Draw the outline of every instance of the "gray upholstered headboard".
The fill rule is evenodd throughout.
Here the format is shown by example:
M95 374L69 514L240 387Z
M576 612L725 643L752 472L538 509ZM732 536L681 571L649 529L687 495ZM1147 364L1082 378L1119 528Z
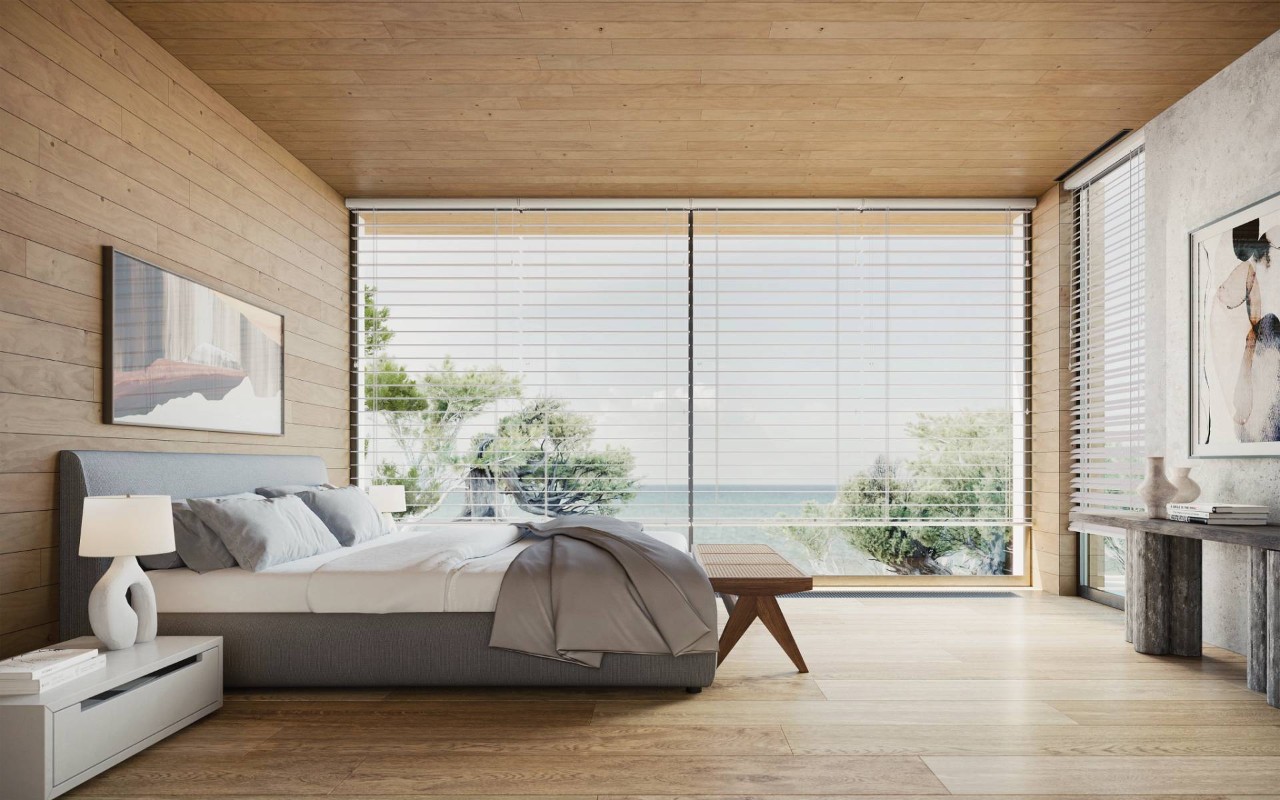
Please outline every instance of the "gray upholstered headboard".
M329 479L323 460L313 456L91 451L63 451L59 454L60 634L63 640L90 633L86 606L91 589L108 567L110 559L81 558L77 555L83 499L89 496L132 494L163 494L178 499L213 496L249 491L271 484L322 483Z

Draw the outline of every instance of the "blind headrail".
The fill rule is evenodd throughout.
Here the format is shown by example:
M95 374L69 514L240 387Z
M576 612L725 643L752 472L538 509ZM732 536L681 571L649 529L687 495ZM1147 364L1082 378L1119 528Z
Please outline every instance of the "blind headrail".
M1036 206L1036 198L836 198L831 199L677 198L631 199L594 198L348 198L344 203L349 210L489 211L550 210L759 210L763 211L808 210L944 210L1029 211Z

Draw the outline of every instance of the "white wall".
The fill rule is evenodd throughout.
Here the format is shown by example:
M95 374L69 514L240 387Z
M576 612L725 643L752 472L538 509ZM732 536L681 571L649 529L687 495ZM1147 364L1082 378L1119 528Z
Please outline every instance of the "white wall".
M1193 465L1193 477L1203 486L1205 499L1270 503L1273 523L1280 522L1280 459L1188 459L1189 231L1280 190L1280 33L1276 33L1146 125L1146 155L1148 323L1148 444L1152 454L1165 453L1173 464ZM1245 548L1207 543L1204 549L1205 641L1240 652L1246 647Z

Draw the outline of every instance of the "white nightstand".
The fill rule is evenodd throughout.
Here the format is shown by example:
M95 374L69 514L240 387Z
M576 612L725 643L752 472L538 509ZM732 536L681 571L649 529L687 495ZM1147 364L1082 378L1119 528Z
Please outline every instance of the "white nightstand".
M106 651L106 665L101 670L38 695L0 697L0 772L5 800L45 800L56 797L180 729L222 707L222 638L202 636L160 636L156 640L119 651ZM90 636L59 644L65 647L97 647L99 642Z

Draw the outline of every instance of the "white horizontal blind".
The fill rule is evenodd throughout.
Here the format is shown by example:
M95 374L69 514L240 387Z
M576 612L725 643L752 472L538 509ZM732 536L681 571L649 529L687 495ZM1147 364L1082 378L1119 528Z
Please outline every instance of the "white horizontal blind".
M1143 153L1140 149L1074 193L1076 225L1073 246L1073 302L1071 366L1074 372L1072 458L1074 508L1098 511L1126 511L1140 507L1134 493L1142 478L1145 446L1144 265L1145 234Z
M692 526L701 541L767 541L821 574L994 574L1020 571L1028 488L1026 478L1027 216L1024 210L750 209L361 209L353 215L356 282L358 436L352 458L361 482L405 482L413 511L440 520L596 510L679 529Z
M361 350L356 379L361 405L355 467L361 480L406 482L413 512L443 519L601 511L684 528L687 515L687 213L675 211L366 211L356 217L356 277L363 300L355 319ZM377 338L379 324L393 334L386 342Z
M1026 217L1022 211L830 210L822 211L696 211L694 215L694 474L696 487L695 530L698 537L740 541L752 525L801 544L812 567L850 574L887 570L995 574L1011 570L1016 527L1026 523ZM916 551L890 560L881 548Z

